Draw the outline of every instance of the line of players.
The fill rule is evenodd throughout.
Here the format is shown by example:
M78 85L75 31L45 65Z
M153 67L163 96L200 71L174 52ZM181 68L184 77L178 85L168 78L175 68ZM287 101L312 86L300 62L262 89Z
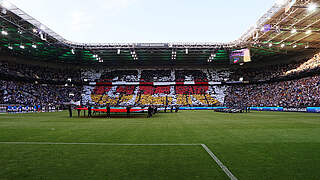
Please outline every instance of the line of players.
M147 117L150 118L155 114L158 113L158 107L156 106L148 106L148 108L147 113L148 113ZM110 118L111 116L111 108L108 104L106 108L107 118ZM176 113L179 111L179 106L175 106L175 108L172 106L171 105L170 112L172 113L174 109ZM88 117L92 117L92 112L92 108L90 105L88 108ZM132 107L128 106L126 108L126 112L128 118L130 115L130 111ZM72 106L70 105L68 107L69 115L70 119L72 116ZM77 109L78 117L80 117L81 111L81 107L80 105ZM167 105L164 109L165 114L167 111ZM84 116L86 116L85 113L85 109L84 112ZM95 115L96 113L96 111L93 112ZM100 115L100 112L99 113Z

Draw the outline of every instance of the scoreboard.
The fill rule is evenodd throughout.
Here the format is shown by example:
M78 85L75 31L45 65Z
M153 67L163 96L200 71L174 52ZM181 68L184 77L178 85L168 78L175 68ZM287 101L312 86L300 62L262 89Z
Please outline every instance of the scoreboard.
M242 63L251 62L251 60L250 49L246 48L248 49L244 49L231 51L230 56L230 63L233 64L237 64Z

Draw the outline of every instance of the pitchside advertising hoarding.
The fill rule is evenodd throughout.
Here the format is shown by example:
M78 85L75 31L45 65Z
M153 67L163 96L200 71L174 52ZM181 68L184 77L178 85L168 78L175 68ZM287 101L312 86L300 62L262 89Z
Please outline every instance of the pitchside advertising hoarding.
M251 110L260 111L273 111L290 112L305 112L316 113L320 113L320 107L315 107L299 108L295 108L279 107L250 107Z
M320 107L308 107L307 110L307 112L318 113L320 113Z

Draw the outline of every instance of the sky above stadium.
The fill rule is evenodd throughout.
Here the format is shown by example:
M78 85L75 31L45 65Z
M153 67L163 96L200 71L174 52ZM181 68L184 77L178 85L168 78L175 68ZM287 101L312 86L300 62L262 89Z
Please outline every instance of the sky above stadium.
M8 0L18 7L68 40L76 42L97 43L155 43L178 42L227 42L232 41L238 38L265 13L274 4L274 0L186 0L84 0Z

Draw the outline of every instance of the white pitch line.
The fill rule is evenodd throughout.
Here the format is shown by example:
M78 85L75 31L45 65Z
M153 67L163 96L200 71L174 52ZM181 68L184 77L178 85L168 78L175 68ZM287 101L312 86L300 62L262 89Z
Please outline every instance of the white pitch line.
M220 167L226 174L231 180L238 180L230 171L214 154L205 144L167 144L169 143L161 144L129 144L109 143L75 143L55 142L0 142L0 144L4 144L11 145L9 144L20 145L91 145L110 146L202 146L212 158Z
M0 142L0 144L15 144L20 145L18 144L27 145L93 145L110 146L198 146L202 144L127 144L109 143L74 143L56 142Z
M231 172L215 155L205 144L201 144L201 145L207 152L212 158L220 167L231 180L238 180Z

